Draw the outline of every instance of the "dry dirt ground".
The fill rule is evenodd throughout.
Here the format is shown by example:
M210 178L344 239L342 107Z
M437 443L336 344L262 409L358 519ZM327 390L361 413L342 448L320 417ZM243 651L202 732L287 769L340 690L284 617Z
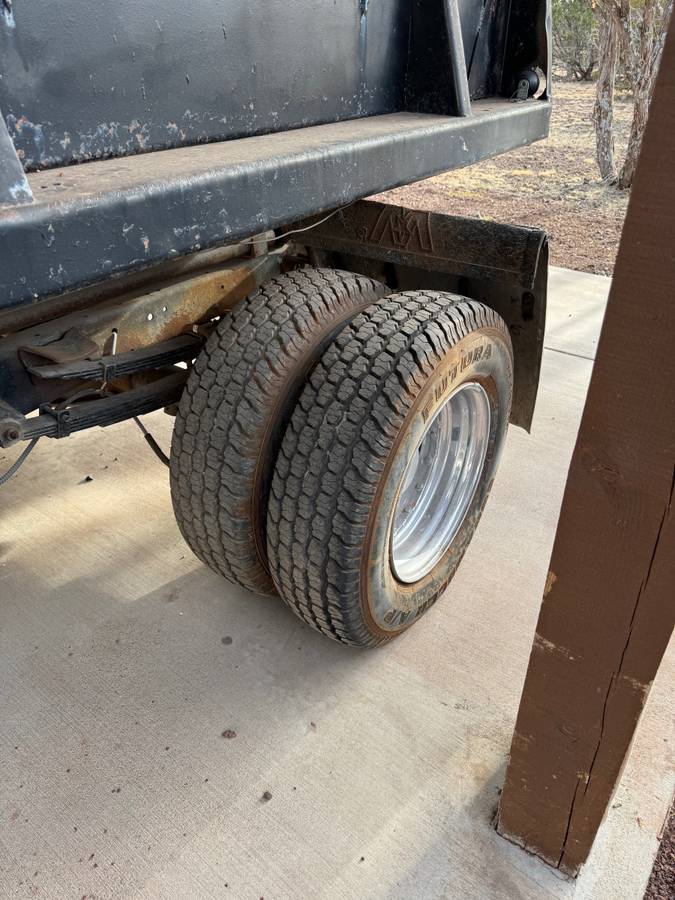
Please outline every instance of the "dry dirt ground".
M548 139L462 170L453 171L380 195L380 199L416 208L541 227L549 233L551 248L551 260L554 265L606 275L612 272L627 204L627 194L601 183L595 160L594 132L591 117L594 98L594 84L555 82L551 133ZM618 101L616 109L616 158L621 158L630 125L631 104L626 101Z
M671 809L669 819L664 829L664 834L645 895L644 900L671 900L675 895L675 804Z

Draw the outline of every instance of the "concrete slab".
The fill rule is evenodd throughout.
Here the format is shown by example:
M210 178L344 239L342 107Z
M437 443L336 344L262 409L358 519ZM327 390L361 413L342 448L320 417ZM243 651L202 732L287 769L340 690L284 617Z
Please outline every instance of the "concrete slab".
M672 691L675 647L664 661L616 797L587 866L573 883L497 836L490 824L503 774L569 462L587 387L608 280L554 269L540 399L531 437L512 428L500 474L477 535L447 595L413 631L385 649L366 653L337 646L304 627L280 602L246 596L199 564L182 542L172 516L166 474L130 423L39 446L18 477L0 491L0 673L2 677L0 895L4 898L317 898L592 898L642 898L673 784ZM154 433L168 447L171 422L160 413L149 419ZM2 470L16 454L0 452Z
M548 313L545 345L548 350L594 359L610 286L612 280L604 276L555 267L551 267L549 275L549 294L552 300Z

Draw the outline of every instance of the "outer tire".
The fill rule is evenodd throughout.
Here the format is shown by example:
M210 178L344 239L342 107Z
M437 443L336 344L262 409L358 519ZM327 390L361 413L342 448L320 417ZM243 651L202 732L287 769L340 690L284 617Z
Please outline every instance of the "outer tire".
M350 318L386 293L385 286L371 279L336 270L306 268L275 277L235 307L218 325L195 362L179 406L172 443L170 477L175 516L185 540L201 560L232 582L258 593L276 593L266 565L266 533L267 500L274 460L297 398L320 354Z
M275 467L268 517L268 559L280 595L307 623L333 639L359 646L372 646L390 640L408 628L436 601L451 579L474 532L493 481L508 424L512 392L512 348L506 324L495 312L475 301L436 292L412 292L388 297L352 320L325 353L304 390L290 422ZM393 573L390 557L392 526L401 484L429 417L464 383L479 383L489 399L490 421L480 476L456 535L434 568L414 584L402 584Z

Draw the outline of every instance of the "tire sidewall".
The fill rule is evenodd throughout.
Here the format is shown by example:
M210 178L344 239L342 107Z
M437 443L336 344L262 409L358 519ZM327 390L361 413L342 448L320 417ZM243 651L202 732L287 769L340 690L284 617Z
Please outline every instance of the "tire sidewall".
M410 627L434 602L450 581L472 537L493 483L507 430L512 396L513 364L509 338L503 332L490 328L481 328L460 339L446 354L425 383L407 415L388 455L373 503L366 535L361 573L361 603L363 616L371 632L389 639ZM397 579L391 567L391 535L394 515L404 474L429 422L437 411L460 386L471 382L478 382L486 392L490 406L490 432L482 471L475 493L460 527L448 549L430 572L417 582L408 584ZM381 611L388 604L390 609L384 621Z

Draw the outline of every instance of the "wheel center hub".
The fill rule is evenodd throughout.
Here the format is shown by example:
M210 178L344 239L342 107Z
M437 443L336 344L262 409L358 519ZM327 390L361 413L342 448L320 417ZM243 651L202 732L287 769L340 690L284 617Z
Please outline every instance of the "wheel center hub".
M394 575L403 583L414 583L428 574L441 559L456 536L470 506L483 469L489 440L491 415L489 399L483 387L475 381L460 386L436 412L428 424L406 468L394 512L391 541L391 565Z

